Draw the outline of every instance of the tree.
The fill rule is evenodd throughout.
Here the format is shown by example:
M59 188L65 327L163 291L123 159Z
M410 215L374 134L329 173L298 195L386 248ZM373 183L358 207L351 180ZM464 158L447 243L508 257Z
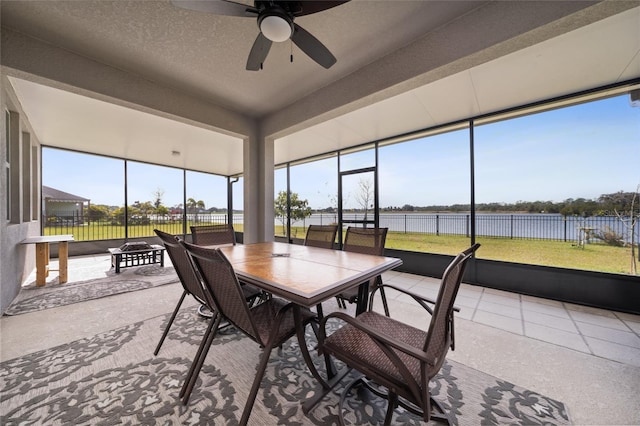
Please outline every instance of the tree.
M108 206L104 205L89 205L87 211L88 220L95 221L103 220L109 217L110 212Z
M607 214L611 214L611 212L620 212L624 214L631 209L631 207L635 202L637 207L637 192L626 192L621 191L611 194L602 194L598 199L598 203L601 204L602 208Z
M161 205L156 208L156 214L159 216L165 216L169 214L169 209L165 206L164 206Z
M358 182L358 191L355 195L355 199L358 204L364 211L364 219L366 222L367 218L369 209L373 207L372 200L374 196L373 187L373 183L371 179L365 179L361 178Z
M155 208L153 204L149 201L144 201L146 202L140 203L136 206L139 210L140 214L144 217L148 217L148 216L152 215L155 210Z
M162 189L158 188L153 194L154 201L153 204L156 209L157 210L162 204L162 198L164 194L164 192Z
M640 219L640 202L639 198L640 190L640 185L637 185L636 192L632 195L627 211L623 210L620 212L615 208L615 213L618 218L625 227L629 233L629 239L631 247L631 264L630 266L631 274L637 274L637 268L635 252L635 229Z
M299 199L299 195L296 193L291 193L290 196L291 207L290 205L291 219L293 221L303 220L312 214L311 208L308 205L308 200L304 199L304 200ZM281 220L283 235L286 234L287 210L287 191L280 191L274 202L275 216Z
M194 215L194 222L197 223L198 221L198 214L199 210L204 209L205 205L204 201L200 200L197 201L193 198L188 198L186 204L186 209L187 213L193 213Z

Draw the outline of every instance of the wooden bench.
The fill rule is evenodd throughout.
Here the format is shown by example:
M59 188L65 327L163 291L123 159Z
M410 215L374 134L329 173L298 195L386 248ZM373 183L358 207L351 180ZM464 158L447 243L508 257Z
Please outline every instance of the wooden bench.
M111 266L115 268L115 272L120 273L120 268L155 264L160 264L161 267L164 267L164 255L165 247L161 245L150 245L146 248L128 250L125 244L125 249L121 248L109 248L108 250L111 254Z
M54 235L52 236L35 236L24 239L20 244L36 244L36 286L44 286L46 283L46 278L49 274L50 269L49 266L50 248L49 247L50 243L59 243L58 253L59 265L59 283L66 283L68 279L67 266L68 268L68 242L74 240L73 235Z

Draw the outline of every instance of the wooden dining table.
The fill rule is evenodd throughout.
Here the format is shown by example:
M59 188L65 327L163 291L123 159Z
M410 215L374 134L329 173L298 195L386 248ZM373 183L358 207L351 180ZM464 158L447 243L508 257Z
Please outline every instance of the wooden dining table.
M363 284L367 286L368 282L384 272L392 269L402 264L402 260L397 258L378 256L276 242L264 242L264 243L229 245L220 248L233 266L236 273L241 281L251 284L267 292L291 301L300 306L310 308L339 294L349 288ZM364 301L358 309L366 308L366 297Z
M401 259L305 246L276 242L265 242L261 243L231 245L219 247L232 265L240 281L251 284L273 295L293 302L298 309L301 307L312 308L323 302L332 298L349 288L359 286L357 313L363 312L367 307L369 285L381 274L403 264ZM303 405L304 412L308 412L331 388L335 386L348 371L336 372L328 357L325 357L328 381L316 376L322 388L318 389L314 397L308 399ZM307 352L302 351L308 366L311 362ZM300 336L304 336L304 330L297 330Z

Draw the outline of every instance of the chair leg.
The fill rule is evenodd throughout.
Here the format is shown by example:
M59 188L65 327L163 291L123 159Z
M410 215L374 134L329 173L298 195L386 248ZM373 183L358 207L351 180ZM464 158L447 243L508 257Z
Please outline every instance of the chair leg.
M242 426L246 426L248 422L256 397L268 363L273 346L273 342L270 342L264 349L253 384L245 405L239 425Z
M329 387L328 383L321 377L314 365L307 347L305 337L304 327L302 324L302 319L300 313L300 306L294 306L294 319L296 326L296 335L303 357L312 376L321 384L324 389L328 389ZM336 375L335 368L328 354L324 354L327 370L327 376L330 378Z
M188 292L183 291L182 295L178 302L168 323L165 328L160 340L158 343L156 348L154 352L154 356L157 356L162 345L177 314Z
M382 301L385 314L388 318L390 316L388 304L384 288L380 288L380 293Z
M391 422L395 408L397 405L398 395L392 392L389 392L388 397L388 404L387 411L385 416L384 425L388 426L392 423Z
M315 336L318 338L318 325L322 319L323 317L323 311L321 303L316 305L316 310L317 314L315 320L311 322L311 325Z
M212 342L217 332L222 316L216 313L210 321L209 325L204 335L181 390L179 396L183 401L183 405L187 405L190 395L197 380L197 378L210 348Z
M340 426L345 426L343 411L344 401L345 403L346 398L351 391L352 388L363 380L364 376L363 374L359 374L356 378L346 385L341 394L338 406L338 418Z
M450 415L450 412L446 411L441 403L431 397L429 399L429 421L434 421L446 424L447 425L451 425L455 424L453 420ZM436 413L431 407L435 408L441 413Z
M321 303L320 303L316 305L316 309L318 321L322 320L323 316L323 309Z
M200 316L207 319L212 318L214 314L206 305L202 304L198 307L197 313Z

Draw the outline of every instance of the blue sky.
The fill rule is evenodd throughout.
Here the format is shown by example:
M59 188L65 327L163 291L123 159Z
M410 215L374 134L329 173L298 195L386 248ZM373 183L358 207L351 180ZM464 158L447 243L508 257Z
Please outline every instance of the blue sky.
M570 198L596 198L602 194L620 191L634 192L640 183L640 108L630 106L628 94L617 97L475 127L476 202L560 201ZM460 130L423 139L381 148L380 157L381 206L469 204L469 130ZM90 199L93 204L123 205L123 161L50 149L43 152L43 184ZM163 205L172 206L182 203L182 170L129 162L129 182L137 182L129 187L129 201L151 201L158 190L163 191ZM335 195L337 191L336 159L329 159L292 168L291 175L292 188L314 208L336 206ZM206 207L226 207L226 178L187 171L188 196L205 202ZM343 170L372 166L374 154L370 151L342 157ZM345 181L345 205L356 205L358 176ZM284 171L276 171L275 190L285 189L286 179ZM235 208L242 208L242 181L235 185Z

